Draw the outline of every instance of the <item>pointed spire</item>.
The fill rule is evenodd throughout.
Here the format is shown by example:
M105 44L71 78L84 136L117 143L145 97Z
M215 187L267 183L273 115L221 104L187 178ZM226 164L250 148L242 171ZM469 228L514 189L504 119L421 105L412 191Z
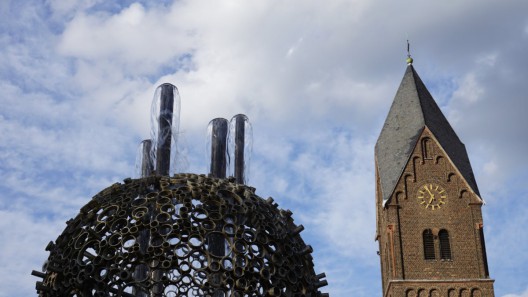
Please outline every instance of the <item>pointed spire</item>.
M377 142L375 150L383 200L387 201L391 196L424 128L427 127L433 134L473 191L480 196L465 147L456 134L413 67L408 65Z

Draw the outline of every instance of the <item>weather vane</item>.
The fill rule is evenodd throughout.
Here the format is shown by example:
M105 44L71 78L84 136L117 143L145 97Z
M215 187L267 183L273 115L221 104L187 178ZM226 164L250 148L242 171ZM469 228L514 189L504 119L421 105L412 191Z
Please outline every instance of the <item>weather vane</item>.
M410 44L408 38L407 40L407 57L406 61L408 65L412 65L413 61L413 60L410 53Z

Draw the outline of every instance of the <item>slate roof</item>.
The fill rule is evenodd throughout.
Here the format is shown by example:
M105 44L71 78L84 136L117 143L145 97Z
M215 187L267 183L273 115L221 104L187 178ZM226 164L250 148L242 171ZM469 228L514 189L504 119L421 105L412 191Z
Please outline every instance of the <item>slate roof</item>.
M406 165L419 137L426 125L428 127L473 191L480 197L480 195L465 147L456 134L416 72L411 64L406 70L376 144L375 151L384 204L390 198Z

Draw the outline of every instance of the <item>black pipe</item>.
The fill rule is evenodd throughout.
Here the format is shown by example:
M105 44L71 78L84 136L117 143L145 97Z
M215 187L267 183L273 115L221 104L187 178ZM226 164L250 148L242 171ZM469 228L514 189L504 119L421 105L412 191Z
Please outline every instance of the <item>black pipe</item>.
M218 178L226 178L227 156L227 144L228 122L226 119L220 118L216 118L211 121L212 126L211 137L211 164L210 172L211 176ZM208 251L213 255L220 258L225 255L225 239L221 231L223 226L219 225L217 227L217 231L208 235ZM224 292L218 289L213 292L213 297L224 297ZM217 283L221 282L221 276L216 274L212 276L213 282Z
M161 90L160 99L160 105L158 137L157 142L156 165L156 171L158 175L169 175L171 150L172 128L172 124L174 101L174 85L167 83L165 83L160 86Z
M152 146L152 140L143 140L142 142L141 155L141 166L140 170L141 174L141 177L147 177L151 175L153 171L153 162L150 154ZM142 255L146 254L149 245L150 235L150 231L145 228L139 232L138 241L139 246L139 250ZM135 267L133 275L134 279L138 280L142 280L146 279L148 275L147 266L145 265L139 265ZM148 297L148 293L139 287L133 287L131 296L140 297Z
M141 152L139 152L141 155L140 173L141 177L147 177L151 175L153 170L153 163L150 156L150 153L152 145L152 141L150 139L148 140L143 140L142 143Z
M241 114L235 115L235 150L234 154L235 158L234 163L234 174L236 183L243 184L245 183L244 169L245 169L244 157L245 143L245 126L246 116Z
M211 161L210 172L211 176L218 178L225 178L226 174L227 158L226 159L227 142L228 120L221 118L217 118L212 120L211 151Z

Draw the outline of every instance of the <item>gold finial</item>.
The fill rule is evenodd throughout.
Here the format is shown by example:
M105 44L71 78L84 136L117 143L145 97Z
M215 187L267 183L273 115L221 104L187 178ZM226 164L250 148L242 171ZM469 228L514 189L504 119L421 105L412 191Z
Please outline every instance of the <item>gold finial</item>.
M413 60L410 54L410 44L408 39L407 41L407 53L408 51L407 60L406 58L407 65L412 65L413 61Z

